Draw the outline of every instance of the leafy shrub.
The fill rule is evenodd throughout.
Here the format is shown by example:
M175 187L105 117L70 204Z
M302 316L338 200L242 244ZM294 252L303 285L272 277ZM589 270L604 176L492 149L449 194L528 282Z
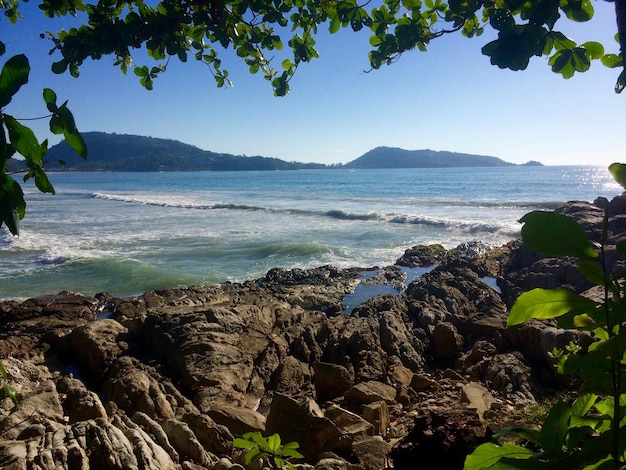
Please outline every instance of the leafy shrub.
M558 319L558 326L592 332L595 340L586 351L572 343L564 350L553 351L558 372L578 377L580 385L577 397L572 404L560 401L551 408L540 429L509 428L494 436L496 440L509 433L515 433L526 441L526 445L486 443L480 446L466 458L464 469L472 470L488 468L509 469L621 469L626 463L626 380L624 372L626 366L626 272L611 273L606 262L608 247L608 209L605 210L600 244L595 245L590 242L582 226L567 216L550 212L534 211L521 218L523 240L533 250L553 256L574 256L578 258L578 270L590 281L604 289L603 301L596 301L565 289L534 289L519 296L508 317L507 326L517 325L532 319ZM626 164L612 164L609 169L614 178L626 189ZM618 255L626 255L626 241L616 243L615 249Z
M293 469L293 465L287 459L294 458L299 459L304 457L297 450L300 445L296 442L292 442L282 445L280 435L274 434L266 438L262 436L260 432L250 432L243 435L244 437L235 439L233 445L238 448L248 449L244 456L245 465L267 458L272 468L281 469L286 466L289 469Z

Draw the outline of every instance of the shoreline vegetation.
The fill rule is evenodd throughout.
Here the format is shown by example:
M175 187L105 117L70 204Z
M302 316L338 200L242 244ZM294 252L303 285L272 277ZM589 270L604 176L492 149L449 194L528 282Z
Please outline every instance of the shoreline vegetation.
M540 162L530 161L523 165L518 165L504 161L496 157L442 151L424 150L409 150L387 147L379 147L346 164L330 164L289 162L275 158L259 156L239 156L202 150L196 147L173 140L133 135L113 134L98 132L86 132L82 134L88 149L88 158L84 160L75 154L64 141L50 148L46 156L48 161L63 161L65 171L131 171L135 172L180 171L264 171L314 169L363 169L408 168L486 167L509 166L542 166ZM21 171L21 162L10 159L9 171Z

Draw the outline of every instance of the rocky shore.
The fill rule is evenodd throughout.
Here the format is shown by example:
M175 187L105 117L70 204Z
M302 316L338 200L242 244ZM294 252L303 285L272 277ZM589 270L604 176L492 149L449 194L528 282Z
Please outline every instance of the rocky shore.
M263 278L239 284L229 283L150 292L134 298L116 298L104 293L91 297L69 292L27 300L0 302L0 358L19 397L19 410L7 396L0 403L0 469L243 469L242 453L233 447L234 438L253 430L266 436L277 432L284 442L297 441L304 458L295 468L320 470L410 468L462 468L465 456L505 424L528 418L530 409L556 392L567 391L567 380L554 374L548 352L571 341L590 342L590 338L548 323L533 322L506 329L506 313L519 293L532 288L566 286L583 293L592 286L577 272L574 260L546 258L515 241L499 248L473 242L448 251L439 246L413 246L393 267L338 269L328 266L304 270L273 269ZM610 239L622 240L626 231L626 196L611 201L571 202L558 209L582 222L592 239L598 237L603 213L599 206L610 205ZM609 252L615 266L624 264Z

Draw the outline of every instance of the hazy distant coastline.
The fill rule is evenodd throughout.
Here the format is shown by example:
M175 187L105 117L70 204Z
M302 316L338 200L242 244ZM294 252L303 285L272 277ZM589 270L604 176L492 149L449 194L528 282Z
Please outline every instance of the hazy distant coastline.
M111 134L100 132L84 132L83 136L87 144L89 155L87 160L83 160L74 153L64 141L50 148L46 160L64 161L65 171L131 171L135 172L176 171L227 171L329 169L431 168L520 166L495 157L443 151L423 150L407 150L389 147L377 147L347 164L332 164L289 162L276 158L260 156L240 156L203 150L191 145L174 140L123 134ZM542 166L541 162L531 161L524 165ZM13 170L18 170L13 160Z

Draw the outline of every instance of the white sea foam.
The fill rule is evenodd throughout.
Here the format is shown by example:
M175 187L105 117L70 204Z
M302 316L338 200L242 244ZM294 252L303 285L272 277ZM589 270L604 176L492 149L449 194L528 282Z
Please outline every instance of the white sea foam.
M67 288L87 293L107 291L117 295L129 295L153 288L208 282L238 281L261 276L274 267L310 267L328 263L340 267L390 265L412 245L438 243L447 248L478 239L498 246L519 236L519 218L528 210L552 208L568 199L592 199L619 193L601 173L545 167L537 169L512 168L496 169L397 170L344 172L340 171L254 172L155 174L54 174L55 197L27 192L28 209L19 239L10 236L4 227L0 232L0 298L50 293Z

